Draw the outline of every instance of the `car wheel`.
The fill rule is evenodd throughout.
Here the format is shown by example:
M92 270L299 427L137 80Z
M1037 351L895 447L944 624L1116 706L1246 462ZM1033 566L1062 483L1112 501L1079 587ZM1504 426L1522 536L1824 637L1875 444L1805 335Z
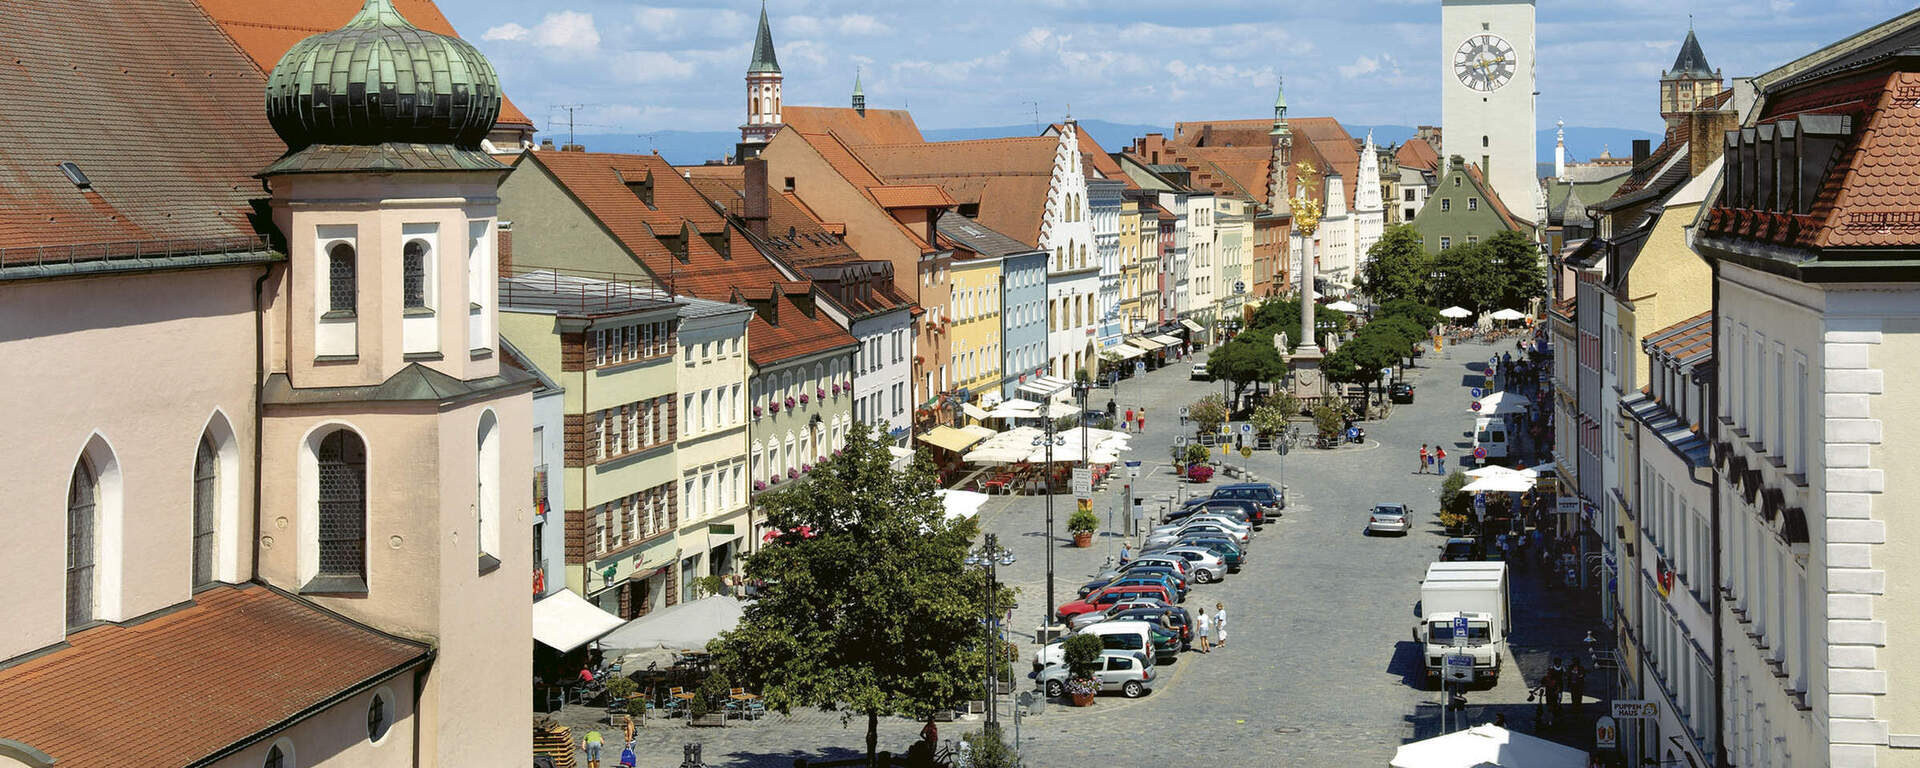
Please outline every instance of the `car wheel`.
M1210 570L1204 569L1199 569L1195 571L1196 579L1202 583L1212 583L1216 580Z
M1063 683L1057 680L1051 680L1046 682L1045 687L1046 696L1050 698L1061 698L1065 693Z
M1139 681L1129 681L1123 685L1122 690L1123 695L1127 698L1139 698L1146 691Z
M1370 537L1374 534L1370 527L1363 529L1363 536Z

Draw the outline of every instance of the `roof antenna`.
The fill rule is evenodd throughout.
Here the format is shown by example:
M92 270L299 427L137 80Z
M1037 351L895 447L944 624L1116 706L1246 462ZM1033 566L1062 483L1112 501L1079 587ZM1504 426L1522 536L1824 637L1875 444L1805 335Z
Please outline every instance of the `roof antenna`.
M569 134L568 145L572 145L576 144L574 128L574 117L577 110L584 108L585 104L566 104L564 105L553 105L553 109L563 109L567 111L568 115Z

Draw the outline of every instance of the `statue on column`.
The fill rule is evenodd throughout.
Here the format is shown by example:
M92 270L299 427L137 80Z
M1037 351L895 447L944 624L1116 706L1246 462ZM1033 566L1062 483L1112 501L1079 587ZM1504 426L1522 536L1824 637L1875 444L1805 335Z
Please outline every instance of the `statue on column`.
M1315 298L1314 289L1316 266L1312 244L1323 214L1322 206L1308 196L1318 178L1318 171L1310 162L1302 161L1296 165L1295 196L1288 201L1292 214L1292 229L1301 235L1300 277L1301 325L1300 343L1289 358L1293 376L1293 392L1298 398L1320 397L1324 385L1318 366L1324 355L1318 347L1315 323Z

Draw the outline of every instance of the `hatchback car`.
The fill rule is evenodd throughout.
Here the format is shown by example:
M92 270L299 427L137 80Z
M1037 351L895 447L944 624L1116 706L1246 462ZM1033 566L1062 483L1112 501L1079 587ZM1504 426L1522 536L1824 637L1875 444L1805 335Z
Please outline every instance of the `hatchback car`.
M1205 534L1229 539L1244 548L1247 542L1249 532L1231 527L1225 524L1202 520L1188 523L1172 528L1157 529L1148 535L1147 544L1151 546L1158 543L1175 541L1187 536Z
M1075 615L1068 620L1067 625L1070 631L1078 631L1096 623L1116 619L1121 613L1138 609L1171 609L1185 613L1184 610L1160 600L1152 598L1141 598L1118 602L1103 610Z
M1120 566L1118 570L1123 572L1130 569L1139 567L1162 566L1169 567L1176 571L1184 578L1192 579L1191 565L1183 558L1141 554L1137 556Z
M1156 668L1147 663L1133 651L1106 650L1101 653L1099 668L1093 673L1100 692L1117 692L1128 698L1138 698L1151 690L1157 675ZM1057 698L1065 695L1069 669L1063 664L1055 664L1047 667L1037 675L1037 679L1043 686L1047 696Z
M1480 559L1477 540L1470 538L1455 537L1449 539L1441 546L1442 552L1440 560L1444 562L1457 562L1476 561Z
M1389 385L1388 394L1391 402L1407 404L1413 403L1415 398L1415 386L1407 382L1397 382Z
M1214 499L1237 499L1255 501L1268 508L1262 510L1271 516L1286 507L1285 490L1270 483L1237 483L1224 485L1216 488L1210 497Z
M1056 617L1063 622L1078 614L1101 610L1119 602L1144 597L1157 598L1169 604L1177 602L1171 592L1159 586L1104 587L1082 599L1062 604L1056 608Z
M1162 556L1177 557L1187 561L1191 567L1194 580L1203 583L1210 583L1218 581L1224 576L1228 569L1227 563L1222 556L1207 549L1196 547L1175 547L1159 552Z
M1407 506L1402 504L1379 504L1370 511L1368 524L1364 530L1365 535L1384 534L1396 534L1404 536L1410 532L1411 528Z
M1223 515L1253 526L1264 525L1270 517L1277 516L1278 512L1271 512L1255 500L1243 499L1220 499L1205 497L1190 500L1184 503L1181 508L1167 515L1167 522L1173 522L1195 515Z
M1213 377L1208 373L1205 362L1197 362L1192 364L1190 371L1190 380L1195 381L1212 381Z

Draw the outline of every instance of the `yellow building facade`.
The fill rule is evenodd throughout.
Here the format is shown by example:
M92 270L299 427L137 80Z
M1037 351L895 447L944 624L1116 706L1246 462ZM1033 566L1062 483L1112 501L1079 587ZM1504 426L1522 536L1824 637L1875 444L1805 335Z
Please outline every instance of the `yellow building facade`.
M975 393L998 392L1004 377L1002 351L1002 296L1001 285L1002 259L971 254L971 258L955 257L951 272L952 297L950 307L953 320L947 330L950 335L950 364L955 388Z

